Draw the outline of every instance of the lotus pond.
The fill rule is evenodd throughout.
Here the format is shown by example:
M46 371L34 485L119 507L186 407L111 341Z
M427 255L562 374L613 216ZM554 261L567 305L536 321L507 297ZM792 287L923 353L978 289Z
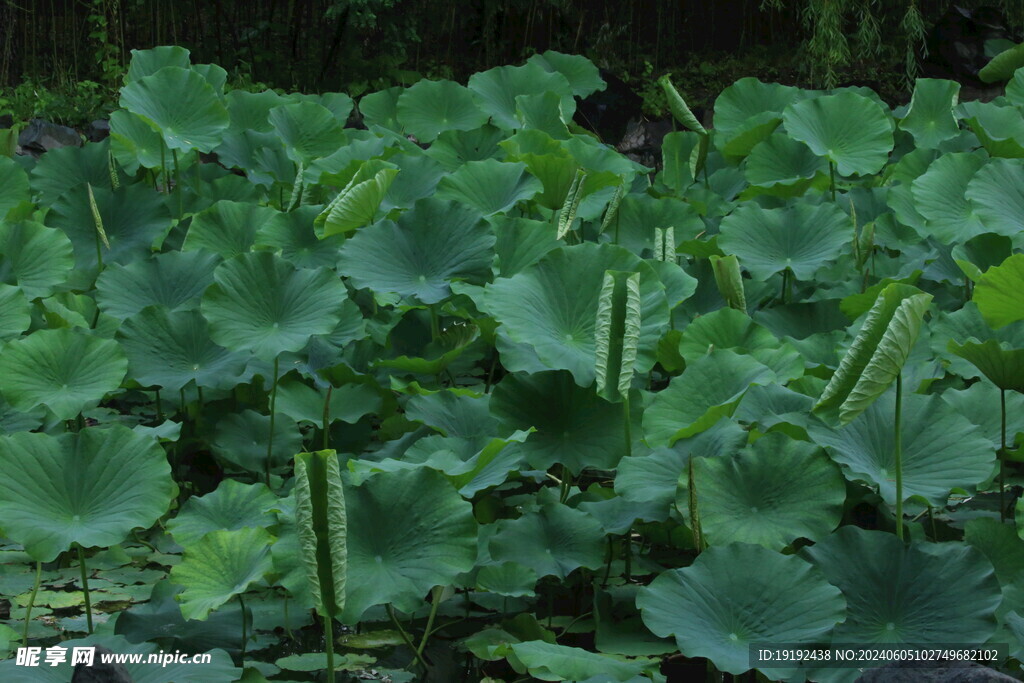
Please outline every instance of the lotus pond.
M596 67L583 57L550 52L458 82L428 80L362 96L356 128L348 95L226 91L223 68L191 63L186 49L135 51L108 140L29 157L0 157L0 653L3 681L68 681L71 665L19 667L16 648L101 644L116 653L211 653L209 665L127 665L134 681L322 681L333 667L337 681L651 681L720 679L854 681L859 670L816 666L750 669L749 647L763 643L1009 644L995 667L1019 676L1024 655L1024 506L1018 445L1024 422L1024 70L995 102L959 104L956 82L919 79L910 104L893 110L867 88L810 91L743 78L717 98L713 131L700 125L670 82L662 82L679 125L663 142L663 167L641 167L572 122L577 100L603 88Z

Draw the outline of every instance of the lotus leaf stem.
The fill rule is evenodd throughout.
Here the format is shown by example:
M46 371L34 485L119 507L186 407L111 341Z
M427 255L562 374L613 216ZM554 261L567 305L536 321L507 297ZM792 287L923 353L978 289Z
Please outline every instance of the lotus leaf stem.
M443 589L441 586L435 586L432 592L432 599L430 611L425 629L417 651L421 656L431 633Z
M624 424L625 446L625 456L628 457L632 455L632 447L631 424L630 415L631 417L630 402L628 391L628 389L623 398L623 412Z
M37 560L36 565L36 570L34 584L26 609L22 645L23 647L27 647L30 623L31 621L31 614L40 585L41 580L42 562Z
M1005 491L1005 481L1004 458L1007 450L1006 439L1006 410L1005 389L1000 388L1001 426L1001 446L998 455L998 478L999 492L1000 514L1000 521L1004 522L1006 518Z
M327 394L324 403L322 426L322 450L328 450L330 419L330 402L333 390L333 385L329 385L327 390Z
M394 608L390 602L385 606L389 616L399 632L405 645L413 652L415 659L424 669L428 669L429 667L421 654L413 644L409 636L395 615Z
M327 669L327 680L333 682L335 678L335 664L333 634L333 617L324 615L323 622Z
M271 467L271 460L274 436L276 397L278 381L279 367L279 357L275 356L273 367L273 376L269 407L270 413L270 420L265 469L266 483L270 487Z
M244 659L246 652L248 636L247 635L247 618L246 609L242 593L238 593L238 601L240 606L242 623L241 628L242 633L240 661L244 664Z
M93 633L93 620L90 593L88 583L88 574L83 547L76 543L81 576L82 586L84 592L85 606L87 622L87 629L89 634Z
M894 424L894 439L895 443L894 456L894 462L896 482L896 508L895 512L896 522L896 534L898 539L903 540L903 489L901 417L902 389L902 373L898 373L896 379L896 394Z

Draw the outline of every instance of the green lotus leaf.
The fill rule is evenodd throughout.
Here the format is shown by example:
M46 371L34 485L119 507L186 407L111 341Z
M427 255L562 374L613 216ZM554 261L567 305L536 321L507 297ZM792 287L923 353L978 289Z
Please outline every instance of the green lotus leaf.
M916 341L924 315L933 297L910 285L894 283L884 288L869 311L860 330L818 401L815 410L831 416L836 411L841 424L847 424L864 410L887 389L900 373Z
M219 530L233 531L247 527L266 528L276 523L274 515L266 510L277 503L277 496L263 483L245 484L226 478L213 492L188 499L176 516L167 522L166 527L177 543L187 549L193 547L208 533Z
M968 183L966 195L987 232L1014 237L1024 228L1024 191L1018 183L1024 182L1024 167L1019 161L1003 159L993 159L980 168ZM966 237L972 237L973 233L968 233Z
M396 208L409 209L419 200L433 195L440 179L445 176L445 170L440 163L425 154L404 153L389 157L388 161L398 167L398 173L387 189L381 208L384 212Z
M398 609L410 613L423 605L423 596L435 585L451 585L458 575L471 569L477 556L477 524L473 517L471 503L464 501L442 474L422 468L414 470L377 473L357 487L346 487L348 571L345 607L341 620L348 624L355 624L370 606L392 603Z
M220 259L212 253L198 251L194 252L166 252L145 260L136 260L127 265L111 264L106 267L97 279L97 303L104 313L123 320L137 314L147 306L158 305L172 312L198 310L203 291L213 282L213 273Z
M164 67L169 66L174 66L185 69L190 68L190 50L177 46L157 46L150 49L142 50L132 49L129 67L125 77L125 83L136 81L148 76L152 75Z
M111 191L101 188L93 188L92 193L102 220L103 228L107 239L102 248L104 262L128 263L150 253L153 244L170 226L170 216L161 196L143 185L130 185ZM87 185L79 185L54 204L46 217L46 225L62 230L73 243L77 268L95 267L97 263L97 234Z
M695 362L715 349L729 349L741 354L747 354L756 351L778 348L781 343L769 330L755 322L742 312L731 308L723 308L699 317L684 329L678 350L687 363Z
M92 143L79 147L68 146L51 150L42 156L30 173L33 194L38 194L38 205L49 206L63 197L70 190L84 183L90 183L94 189L99 188L110 189L109 153L110 146L107 140L99 143Z
M655 666L655 660L632 659L625 661L616 657L593 652L580 648L561 645L540 640L513 643L510 647L515 656L535 679L546 681L632 681L645 679L642 675L646 668Z
M444 436L467 438L488 437L498 432L498 421L489 413L489 395L479 396L459 395L450 390L431 394L422 394L410 397L405 407L405 414L407 419L420 422L432 428Z
M1007 258L1001 265L988 269L978 282L974 291L973 299L986 322L994 328L999 328L1017 321L1024 320L1024 299L1020 296L1024 289L1024 254L1015 254Z
M327 108L311 101L279 105L269 110L268 120L284 144L289 158L296 162L308 165L314 160L328 156L336 151L346 143L346 136L341 124Z
M166 512L176 489L164 451L155 440L135 433L126 427L115 425L107 428L88 428L78 432L51 436L47 434L23 432L0 436L0 513L4 535L21 544L34 559L48 563L76 543L84 547L106 547L119 545L134 528L147 529Z
M314 453L300 453L295 456L295 514L300 553L313 603L321 616L332 619L344 609L347 578L347 524L344 493L336 452L332 450L322 450Z
M32 221L8 222L0 221L0 281L12 285L18 285L28 298L46 297L53 293L55 287L65 281L74 265L72 244L68 238L60 231Z
M224 95L224 91L227 81L227 71L221 66L214 64L197 64L189 66L189 68L203 77L210 85L219 98L223 99Z
M526 62L538 64L548 71L561 73L568 80L574 96L584 98L594 93L606 89L606 84L600 76L599 70L594 63L585 57L550 50L534 55Z
M996 616L1004 616L1015 602L1019 602L1019 581L1024 578L1024 543L1012 524L1007 524L993 518L976 518L968 521L964 526L964 542L984 555L991 563L1003 590L1003 601ZM1017 510L1019 515L1022 506L1018 503Z
M726 546L712 547L701 553L690 567L666 571L637 593L637 603L644 622L654 634L663 637L674 636L682 654L688 657L706 657L719 669L736 675L749 670L749 646L756 643L820 643L846 615L846 601L839 589L828 583L820 570L796 556L779 554L757 545L735 543ZM766 674L777 675L780 670L767 670Z
M673 379L668 388L656 394L652 402L644 412L643 429L645 440L653 447L672 444L680 439L695 435L711 427L721 418L731 414L750 385L775 382L775 376L770 369L751 357L724 350L715 350L687 366L683 374Z
M838 467L814 444L793 440L777 431L761 437L749 447L730 457L698 459L694 461L694 478L697 487L702 531L711 545L722 545L737 542L758 544L780 552L797 538L817 540L826 536L840 523L847 488Z
M949 341L949 350L970 362L1000 389L1017 391L1024 393L1024 349L1009 349L993 338L982 343L968 342L961 344L953 340Z
M224 131L230 122L228 112L207 80L194 71L176 66L166 66L152 74L129 82L121 91L120 106L144 118L159 132L168 148L185 152L196 150L210 153L220 142Z
M787 133L793 138L808 145L814 153L834 163L841 175L868 175L876 173L884 166L894 145L891 115L869 98L849 91L840 94L818 97L801 101L788 106L782 114Z
M209 321L211 338L218 344L235 351L251 351L259 357L270 359L283 352L301 350L313 334L329 334L340 322L347 291L335 274L326 269L298 269L286 261L268 252L239 254L217 267L214 273L214 283L204 293L201 306L204 317Z
M580 387L565 371L549 371L535 374L514 373L507 376L495 387L490 405L491 411L506 432L534 427L537 431L520 447L531 466L545 470L559 462L576 474L589 467L603 470L612 469L625 453L625 434L621 406L617 406L598 396L593 390Z
M296 421L321 426L324 418L324 405L327 397L325 391L314 388L299 380L290 377L279 381L275 409ZM377 388L369 384L350 383L331 388L328 411L330 421L340 420L349 424L356 424L362 417L378 412L382 406L381 395Z
M718 246L727 253L735 254L743 265L755 278L763 280L789 267L798 280L810 280L825 264L838 258L846 248L851 238L849 217L835 204L824 203L816 206L802 203L784 209L764 209L754 203L746 203L722 220Z
M985 643L997 628L994 613L1001 599L999 586L991 565L980 552L961 543L915 544L907 545L892 534L844 526L829 537L802 551L847 598L846 621L836 626L833 636L834 642L924 644L958 642Z
M24 170L15 161L0 155L0 221L4 218L10 210L22 203L29 200L29 180Z
M992 408L1000 403L1001 390L989 382L976 382L964 390L947 390L942 393L942 399L986 436L994 449L1001 448L1003 428L1001 411ZM1014 440L1014 435L1024 435L1024 394L1010 392L1002 395L1006 402L1006 431L1008 443Z
M317 217L313 223L319 237L324 238L343 233L351 232L372 222L388 190L398 171L391 168L382 168L362 181L362 174L356 176L353 180Z
M210 337L206 320L195 310L172 312L160 306L150 306L126 319L117 332L117 338L128 358L132 378L144 386L159 386L172 392L178 391L193 381L200 387L229 389L240 381L246 366L246 357L215 344Z
M515 218L499 214L488 219L496 234L495 250L497 271L504 278L510 277L534 264L550 251L562 245L556 238L550 223L523 218Z
M396 105L397 120L404 128L406 132L413 135L421 142L430 142L436 139L442 132L454 130L473 130L487 122L488 116L475 102L470 91L464 86L449 80L428 80L424 79L403 91L398 97Z
M439 163L448 171L455 171L465 163L471 161L478 161L496 157L502 148L498 146L507 134L500 129L488 123L478 128L466 131L452 130L440 134L435 142L424 153ZM540 130L533 133L540 134Z
M1006 107L990 102L971 101L961 105L964 111L963 115L971 130L982 144L991 157L1018 159L1024 157L1024 125L1015 107Z
M706 136L707 132L686 104L684 100L672 83L670 75L666 73L658 79L658 83L662 88L667 100L669 109L677 121L686 128L690 130Z
M218 609L234 596L245 593L250 585L261 580L263 576L272 570L270 547L274 539L264 528L245 527L233 530L216 530L206 534L192 546L186 548L181 562L173 567L170 574L170 580L186 589L176 596L180 604L182 615L187 619L205 620L211 611Z
M682 195L695 181L693 174L694 168L690 162L695 150L701 143L701 134L690 131L675 131L665 135L662 142L662 149L663 169L660 175L661 180L678 195Z
M400 132L402 128L398 121L397 104L398 98L406 89L399 86L395 86L383 90L365 95L359 100L359 110L368 126L372 130L376 127L387 131Z
M554 139L559 140L565 140L571 137L566 122L571 121L575 108L575 100L567 99L557 93L548 91L543 93L520 95L515 96L517 118L519 122L519 126L525 130L536 130L544 132ZM566 109L567 104L572 108Z
M584 512L559 504L543 505L538 511L525 514L514 520L501 520L489 543L490 556L497 562L512 561L534 570L539 577L552 576L562 580L579 567L595 569L603 565L605 541L604 531L596 520Z
M524 597L533 596L538 577L536 571L515 562L505 562L503 563L481 567L476 576L476 589L509 597Z
M482 222L480 214L473 208L460 206L456 203L439 199L423 199L411 210L401 215L397 223L383 221L361 230L343 244L339 259L339 273L350 278L356 287L414 297L424 303L436 303L449 296L451 280L464 278L479 279L489 274L495 238Z
M531 198L542 190L542 182L526 172L526 165L520 162L502 162L492 159L468 162L455 172L441 179L437 187L437 198L459 202L475 208L486 217L507 211L520 201Z
M149 125L145 119L128 111L121 109L110 113L110 150L117 162L127 173L136 173L139 168L156 169L161 168L161 153L165 153L161 135Z
M270 418L248 409L237 413L229 413L217 423L210 441L210 449L221 459L246 472L261 473L266 472L267 444L271 437ZM294 454L303 449L303 438L298 425L284 414L276 413L270 466L271 471L277 471L289 465Z
M270 110L285 103L281 96L273 90L267 90L256 93L240 90L231 90L226 94L225 99L230 118L230 130L235 131L253 131L265 133L272 132L274 128L269 119Z
M753 77L746 77L739 80L724 89L715 101L714 108L714 125L716 132L727 138L731 138L750 125L751 119L767 114L777 114L781 119L781 114L789 105L806 98L807 94L798 88L772 83L764 83Z
M72 419L84 410L97 404L106 394L118 390L125 375L128 361L116 341L96 337L68 328L38 330L30 335L7 342L0 357L0 391L11 405L26 413L41 405L45 405L60 419Z
M607 230L616 236L615 242L635 253L645 255L654 253L654 228L665 228L672 227L675 243L672 250L684 241L694 239L706 228L699 214L689 203L670 197L656 199L646 194L629 194L622 199L612 225Z
M918 148L934 149L944 142L958 135L960 131L953 109L957 105L961 84L949 80L925 78L920 78L915 81L915 86L908 112L900 123L900 128L910 133L913 137Z
M715 140L716 147L721 150L723 155L733 158L742 158L748 156L754 147L771 137L782 121L781 114L770 112L765 112L749 119L730 137L716 135Z
M257 232L269 223L284 215L269 207L261 206L253 203L221 200L193 216L186 236L181 251L205 250L227 258L250 251L255 241Z
M1020 67L1024 65L1024 44L1020 44L1011 47L997 54L979 71L978 76L984 83L994 83L1009 80Z
M904 497L920 496L936 506L944 506L952 490L969 490L991 476L995 463L995 453L991 443L964 417L958 414L937 395L907 394L902 399L902 461ZM852 478L868 481L878 486L882 497L889 504L896 503L895 482L894 439L892 420L895 408L895 396L890 392L882 396L845 427L834 430L819 424L811 424L809 432L818 444L830 448L832 457L844 467Z
M931 165L926 172L913 181L912 192L917 211L927 220L927 231L922 237L933 236L945 244L960 243L989 230L980 215L974 202L970 201L966 195L971 179L987 163L979 154L953 153L940 156Z
M794 194L800 194L818 174L828 170L827 162L812 151L808 146L797 141L782 133L775 133L753 147L747 159L744 170L748 182L755 186L769 188L780 186L784 189L794 188Z
M31 324L30 308L28 300L19 287L0 283L0 341L16 337L29 328Z
M333 268L336 264L338 251L344 242L343 235L335 235L321 239L316 236L313 222L322 209L319 205L305 205L287 213L279 213L270 220L262 224L256 232L254 246L258 249L267 249L278 252L283 258L299 268L315 268L320 267Z
M667 324L668 309L664 287L651 267L621 247L585 243L552 251L539 261L511 278L502 278L487 286L477 303L498 320L512 341L531 345L541 363L552 369L568 369L580 386L589 386L595 379L595 335L598 301L605 270L640 272L641 328L636 365L637 372L647 372L654 364L657 341Z
M476 73L469 78L468 87L475 97L480 108L491 117L491 123L505 130L516 130L522 126L516 116L516 97L520 95L541 94L547 92L554 92L569 102L562 107L567 111L576 107L572 101L573 93L569 83L563 75L557 72L550 72L536 62L528 62L521 66L503 66Z

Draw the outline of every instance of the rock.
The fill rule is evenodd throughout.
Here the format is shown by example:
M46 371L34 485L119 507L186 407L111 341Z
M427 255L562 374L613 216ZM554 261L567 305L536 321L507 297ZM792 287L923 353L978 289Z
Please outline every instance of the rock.
M106 138L110 135L110 127L109 120L105 119L98 119L91 122L85 129L85 135L90 142L99 142Z
M650 121L640 118L629 120L626 132L615 149L635 162L650 167L658 167L661 163L661 148L664 137L674 129L671 120Z
M82 146L82 139L79 133L71 128L39 119L33 119L25 129L19 135L18 142L22 149L23 153L38 156L49 150L70 146Z
M133 679L124 665L117 663L110 663L106 664L101 662L100 654L112 654L111 650L102 646L96 646L95 657L92 667L81 664L76 665L70 683L133 683Z
M975 662L947 662L938 667L929 662L911 662L893 663L865 671L856 683L1014 683L1016 679L993 669L984 666Z
M595 92L586 98L579 100L574 120L582 126L596 133L603 142L613 144L627 134L629 122L642 117L643 99L632 90L624 81L608 71L601 69L600 76L607 84L606 90Z
M959 81L966 85L985 87L978 77L978 73L989 61L985 48L986 41L1000 39L1018 42L1006 26L1002 12L997 8L986 6L970 9L952 5L936 23L926 36L927 56L922 62L923 75L933 78L943 78Z

